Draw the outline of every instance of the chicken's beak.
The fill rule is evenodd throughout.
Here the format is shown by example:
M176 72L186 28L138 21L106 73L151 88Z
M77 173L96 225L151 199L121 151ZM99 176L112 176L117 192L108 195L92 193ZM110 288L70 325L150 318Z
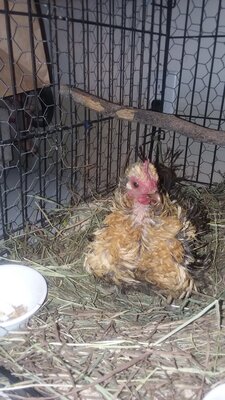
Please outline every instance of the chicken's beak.
M149 194L150 202L154 204L161 203L161 197L159 193L160 192L156 192Z

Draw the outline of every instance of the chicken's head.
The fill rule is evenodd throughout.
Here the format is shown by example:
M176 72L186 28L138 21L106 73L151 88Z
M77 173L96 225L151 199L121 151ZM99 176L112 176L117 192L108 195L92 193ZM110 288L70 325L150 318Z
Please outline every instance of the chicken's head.
M160 196L158 190L158 182L159 178L156 169L153 164L146 160L145 162L139 162L134 164L126 170L126 176L128 180L126 186L127 192L129 197L133 198L135 202L143 205L154 204L160 201Z

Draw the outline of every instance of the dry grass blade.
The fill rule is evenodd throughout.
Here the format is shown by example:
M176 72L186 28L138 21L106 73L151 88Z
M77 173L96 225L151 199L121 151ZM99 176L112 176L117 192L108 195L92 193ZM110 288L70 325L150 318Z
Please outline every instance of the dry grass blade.
M109 208L109 199L94 200L88 204L80 203L73 207L61 208L47 215L48 225L44 228L29 226L24 233L10 239L1 245L2 251L7 251L10 259L30 264L44 275L48 281L49 295L46 304L32 320L24 332L15 332L8 336L1 338L0 363L15 373L21 382L14 385L7 381L3 382L1 389L2 397L10 393L13 399L21 398L22 389L35 388L40 392L40 396L52 399L80 399L84 400L105 399L109 400L116 399L187 399L197 400L201 399L210 386L223 379L225 371L224 364L225 359L224 344L225 336L223 299L225 294L224 288L225 218L225 184L221 184L209 190L188 185L180 187L185 195L198 200L206 207L210 218L211 230L206 238L209 244L207 250L213 252L213 263L207 276L204 293L197 294L187 301L178 301L171 305L167 305L163 298L154 293L148 294L132 290L122 293L115 288L97 282L85 273L83 266L85 248L94 230L100 225Z

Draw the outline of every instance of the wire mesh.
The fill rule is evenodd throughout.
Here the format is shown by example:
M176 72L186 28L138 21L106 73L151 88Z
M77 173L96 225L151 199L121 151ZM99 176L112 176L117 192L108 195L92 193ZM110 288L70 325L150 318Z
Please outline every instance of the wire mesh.
M193 141L175 132L165 132L165 138L159 128L111 119L74 104L71 98L64 98L59 95L60 84L75 86L110 101L130 106L149 109L156 106L167 112L196 123L216 129L224 129L225 33L224 23L225 7L223 0L74 0L6 1L0 0L0 15L5 25L0 34L0 66L8 75L7 84L1 72L0 81L1 96L0 105L0 184L1 236L7 237L11 233L23 229L30 224L44 222L44 215L40 209L47 212L58 204L69 203L73 192L85 200L93 193L109 192L114 188L124 167L128 153L132 150L130 162L136 160L139 145L144 145L146 151L154 162L157 145L160 141L163 151L170 147L172 151L183 150L178 160L183 178L192 182L210 185L219 180L224 172L224 148ZM26 47L18 40L23 34L26 40ZM41 59L38 53L43 48L45 57ZM46 75L40 79L40 72Z

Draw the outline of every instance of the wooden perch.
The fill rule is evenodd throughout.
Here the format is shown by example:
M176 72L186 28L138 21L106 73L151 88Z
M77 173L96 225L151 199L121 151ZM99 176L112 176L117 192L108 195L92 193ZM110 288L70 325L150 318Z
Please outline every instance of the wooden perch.
M61 86L60 91L61 94L70 94L75 102L107 116L114 117L132 122L136 122L153 126L164 129L167 131L175 131L197 141L202 142L212 143L216 145L225 145L225 131L210 129L187 121L170 114L161 113L150 110L145 110L128 107L126 107L110 102L89 94L79 89L73 88L66 86Z

